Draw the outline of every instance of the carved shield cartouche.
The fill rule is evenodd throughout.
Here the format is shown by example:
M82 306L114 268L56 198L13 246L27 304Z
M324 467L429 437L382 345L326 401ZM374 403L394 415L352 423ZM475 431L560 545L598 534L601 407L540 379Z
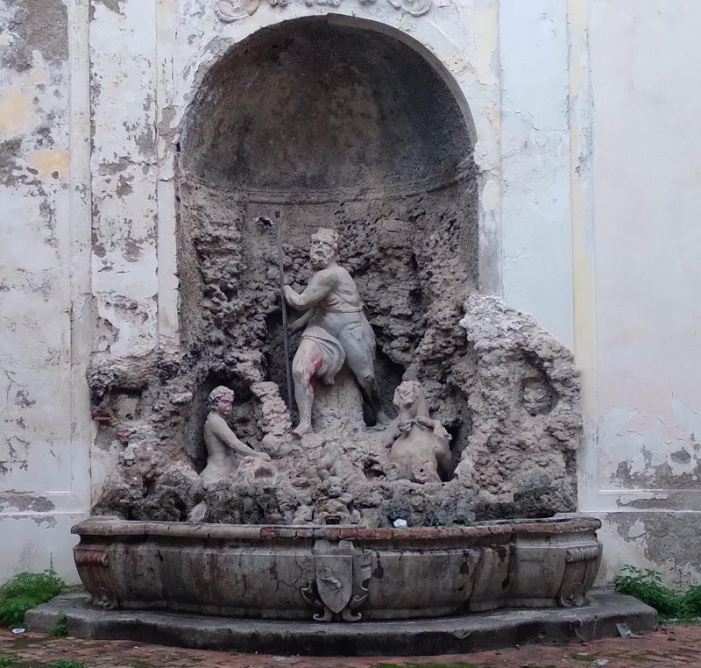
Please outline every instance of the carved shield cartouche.
M353 544L348 541L342 541L336 546L325 540L318 540L314 546L316 581L318 596L328 609L337 614L347 607L353 594Z

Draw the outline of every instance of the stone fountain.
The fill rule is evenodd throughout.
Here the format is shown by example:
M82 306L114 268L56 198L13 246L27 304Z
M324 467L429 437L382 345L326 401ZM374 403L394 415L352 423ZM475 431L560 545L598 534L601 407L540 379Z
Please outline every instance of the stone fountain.
M588 599L602 557L596 518L554 515L575 510L574 456L581 436L578 375L571 354L527 316L510 309L496 297L467 294L458 320L448 292L419 323L427 329L402 377L390 384L357 282L340 261L340 234L321 228L311 235L310 259L313 271L298 282L282 268L281 310L299 314L289 325L270 335L268 365L273 370L272 346L290 348L284 338L296 331L290 367L276 370L289 381L287 406L279 383L262 377L263 357L252 350L221 354L159 355L138 360L97 359L90 373L95 418L125 444L91 519L73 528L80 538L74 559L91 601L54 603L72 614L73 632L91 637L126 637L212 647L234 645L258 651L348 652L349 624L364 638L360 653L458 651L533 639L522 634L536 621L541 637L561 637L565 628L585 628L587 637L610 632L616 619L635 619L640 629L655 622L649 611L616 607L613 613ZM498 618L511 629L487 637L470 627L498 609L584 610L581 616ZM410 243L397 226L390 227L397 248ZM199 444L206 454L202 462L188 453ZM419 627L429 640L418 646L413 639ZM388 288L384 298L396 305L397 296ZM260 620L243 627L232 619ZM317 638L309 626L326 629ZM97 620L86 612L86 606L98 611ZM42 610L33 614L42 629Z
M410 366L386 406L379 386L375 334L366 316L357 283L339 261L339 233L322 228L311 235L310 259L313 269L304 285L283 279L283 308L302 314L288 326L290 332L302 330L288 375L298 418L295 427L276 383L255 377L254 355L236 361L250 380L250 396L257 398L254 426L263 431L252 447L236 435L236 391L222 384L207 392L204 423L198 431L208 456L199 475L181 446L157 431L195 402L194 392L183 384L193 377L169 359L159 359L151 371L141 367L139 377L163 379L144 388L152 394L151 408L127 429L122 421L117 434L129 442L95 509L108 517L90 519L73 529L81 537L74 556L82 580L98 608L175 611L232 617L345 623L463 615L509 607L538 608L583 606L597 573L603 548L596 538L597 520L588 518L538 519L574 509L573 458L580 438L577 373L570 354L526 316L509 309L498 298L470 295L457 333L448 319L427 325L433 336L422 342L427 363ZM98 362L92 372L96 416L113 416L114 386L128 387L128 373L112 360ZM470 408L471 434L465 439L462 420ZM190 411L181 424L189 426L198 414Z
M135 359L96 353L88 373L98 446L117 453L90 520L76 526L75 562L91 601L58 601L73 634L261 651L376 653L460 651L524 641L612 633L616 620L637 619L641 629L654 618L629 602L613 611L588 599L602 556L595 519L572 515L576 510L576 452L582 437L579 376L572 354L529 316L478 290L477 174L464 116L444 81L418 54L387 35L307 19L290 22L283 37L271 28L236 46L208 73L183 125L177 174L180 342ZM41 611L29 614L37 629L48 623ZM269 153L277 135L290 139Z

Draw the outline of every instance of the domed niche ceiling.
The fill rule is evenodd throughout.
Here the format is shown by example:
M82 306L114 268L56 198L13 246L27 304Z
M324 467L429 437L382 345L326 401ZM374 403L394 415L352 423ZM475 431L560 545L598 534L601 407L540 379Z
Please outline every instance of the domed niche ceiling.
M403 377L418 377L426 388L429 406L452 433L456 460L467 440L470 418L463 389L472 369L463 331L458 326L464 299L477 285L477 194L471 142L463 112L442 77L424 57L399 39L357 24L316 17L291 21L261 30L226 53L208 72L187 114L182 135L178 179L179 227L180 323L184 343L205 373L198 398L202 418L192 420L191 455L202 462L196 447L208 390L221 381L237 389L236 428L239 437L258 439L257 405L249 387L260 380L274 380L286 397L279 292L277 225L281 226L285 272L300 291L310 276L308 249L310 235L320 227L332 227L340 233L340 262L353 274L378 341L377 374L384 405L390 413L392 392ZM299 339L291 336L292 354Z

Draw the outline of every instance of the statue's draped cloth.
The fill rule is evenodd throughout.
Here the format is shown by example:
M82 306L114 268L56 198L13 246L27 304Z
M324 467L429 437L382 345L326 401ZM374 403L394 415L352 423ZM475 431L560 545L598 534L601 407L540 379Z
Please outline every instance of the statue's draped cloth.
M373 330L362 311L351 312L333 312L322 314L317 313L303 333L302 338L313 342L320 351L321 359L315 363L316 370L315 374L328 384L333 384L336 375L341 369L346 359L347 352L357 358L357 352L362 351L361 356L371 364L375 357L376 344Z

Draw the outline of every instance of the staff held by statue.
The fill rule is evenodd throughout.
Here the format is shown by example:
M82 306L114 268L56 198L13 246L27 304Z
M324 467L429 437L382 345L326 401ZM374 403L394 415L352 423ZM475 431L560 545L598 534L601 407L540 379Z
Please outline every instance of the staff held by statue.
M287 306L284 294L284 287L285 283L282 240L282 224L280 220L280 211L274 211L275 223L269 218L260 215L259 221L267 226L276 228L278 261L279 269L280 294L282 314L283 338L287 393L287 405L291 411L293 406L292 399L293 395L292 390L292 382L290 364L289 343L288 320Z

